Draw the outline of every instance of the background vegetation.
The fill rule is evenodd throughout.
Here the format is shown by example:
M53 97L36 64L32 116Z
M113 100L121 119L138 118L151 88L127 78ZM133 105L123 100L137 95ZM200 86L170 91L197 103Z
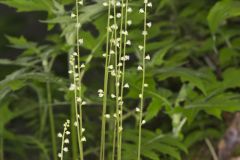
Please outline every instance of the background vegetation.
M240 32L239 27L240 1L234 0L203 0L199 1L185 0L152 0L153 6L148 15L148 19L154 25L148 30L148 35L146 52L152 56L146 67L146 81L150 86L145 89L146 103L144 107L144 116L147 123L143 125L142 144L142 158L148 160L182 160L208 160L213 159L213 146L217 153L217 145L229 124L226 112L238 112L240 105L240 53ZM70 80L68 73L68 57L75 49L75 22L70 16L75 6L73 0L0 0L0 8L1 16L0 27L1 35L0 40L1 56L0 63L1 67L0 96L0 160L36 160L48 160L53 158L52 151L61 149L61 139L56 138L56 146L52 144L53 130L56 134L63 131L62 125L68 118L74 123L73 102L73 94L69 92ZM84 99L88 102L83 111L86 136L84 152L86 159L98 159L99 155L101 122L102 99L98 97L97 89L103 88L104 68L104 51L106 34L107 8L102 5L102 0L92 1L88 0L80 10L81 36L84 40L84 44L81 48L82 59L86 64L83 80L84 87L83 92ZM134 10L129 16L133 24L129 29L129 36L133 45L127 50L131 60L127 62L126 79L130 86L125 95L123 144L123 160L135 160L137 153L137 144L138 136L135 109L139 104L138 95L140 91L141 77L136 70L141 58L138 45L142 40L142 30L143 16L139 15L138 11L142 4L140 0L131 0L130 5ZM71 139L69 152L65 155L65 159L77 159L76 135L73 123L70 124ZM114 103L109 98L109 104ZM111 133L108 137L110 143ZM110 144L108 152L111 152ZM14 8L16 12L9 8Z

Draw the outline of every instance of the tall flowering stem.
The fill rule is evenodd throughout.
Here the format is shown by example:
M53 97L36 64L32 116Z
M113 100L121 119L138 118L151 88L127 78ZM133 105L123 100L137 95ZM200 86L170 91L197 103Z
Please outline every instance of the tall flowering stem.
M84 64L81 64L80 55L80 45L83 44L83 39L80 39L79 34L80 29L81 25L79 21L79 5L83 5L83 1L81 0L76 0L75 2L76 12L71 14L71 18L76 18L76 52L73 52L70 56L70 62L69 60L70 67L69 74L71 74L73 78L73 81L69 89L74 92L74 103L75 119L74 126L76 126L77 130L77 137L78 145L80 160L84 160L83 151L83 142L87 140L86 139L83 134L85 130L83 127L83 123L82 119L83 119L82 109L86 102L82 99L82 95L81 91L82 87L82 82L81 73L85 66Z
M106 116L107 100L108 85L109 69L108 71L109 53L109 39L110 25L110 21L111 5L111 1L109 0L107 4L107 2L103 5L108 5L108 12L107 29L106 47L105 60L105 65L104 82L103 100L102 117L101 134L101 138L100 155L100 160L104 160L105 156L105 142L106 134L105 136L106 128Z
M120 160L121 160L122 152L122 140L123 122L122 118L123 112L123 95L125 86L127 88L128 88L128 84L125 85L125 66L126 58L125 60L126 52L126 47L128 31L127 32L128 26L127 28L128 18L128 0L122 0L121 3L121 15L122 15L121 19L120 38L119 60L118 65L118 71L121 76L119 77L121 77L118 83L120 83L120 98L118 98L122 101L119 104L119 113L118 132L118 147L117 145L118 150L117 159ZM121 59L123 59L122 63L121 60ZM121 69L122 67L122 71Z
M141 93L139 94L140 102L139 118L138 139L138 147L137 160L140 160L141 158L141 144L142 130L142 126L145 122L145 120L143 120L143 116L144 98L144 88L146 87L145 80L145 68L146 64L145 60L149 58L146 57L146 44L147 30L147 26L150 24L147 24L147 7L152 7L152 3L147 0L144 0L144 8L142 8L139 10L140 14L144 13L144 28L142 33L143 35L143 44L142 48L141 45L139 48L142 52L142 67L140 66L137 68L142 71L142 76Z

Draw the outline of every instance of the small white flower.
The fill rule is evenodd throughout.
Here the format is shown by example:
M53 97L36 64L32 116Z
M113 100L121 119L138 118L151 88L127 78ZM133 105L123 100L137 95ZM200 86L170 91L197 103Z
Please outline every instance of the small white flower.
M81 68L85 68L85 64L81 64L80 67Z
M72 13L71 14L71 18L75 18L76 16L76 14Z
M130 20L128 20L127 23L129 26L132 25L132 21Z
M67 137L64 141L64 143L69 144L69 139Z
M85 105L86 105L86 101L84 101L80 104Z
M130 56L128 55L126 55L124 56L125 60L126 61L130 60Z
M85 128L83 128L81 129L82 133L85 131Z
M142 98L143 97L142 94L139 94L139 98Z
M77 102L82 102L82 99L79 97L77 97Z
M144 87L148 87L148 84L146 83L145 82Z
M62 133L58 133L57 137L58 136L60 138L63 136Z
M144 9L142 8L140 8L139 11L139 13L144 13Z
M105 114L105 116L108 120L110 118L110 114Z
M117 97L113 94L111 94L111 98L115 98Z
M64 152L68 152L68 148L66 147L64 147L63 150Z
M151 21L150 23L149 21L146 25L150 28L152 25Z
M61 158L62 157L62 153L58 153L58 157Z
M143 46L141 45L138 46L138 47L140 51L143 50Z
M111 72L111 76L116 76L116 74L115 70L112 70Z
M138 66L137 69L138 71L142 71L143 70L142 66Z
M77 23L76 26L78 28L82 27L81 26L81 23Z
M121 17L121 13L117 13L117 18L120 18Z
M66 131L66 135L69 135L70 133L70 131Z
M106 57L106 53L103 53L102 56L105 57Z
M146 123L146 120L142 120L141 125L142 123L142 125Z
M122 132L123 128L121 125L118 129L119 132Z
M83 5L83 1L79 1L79 3L78 1L79 5Z
M150 60L150 55L148 55L144 58L147 60Z
M142 34L143 36L144 34L144 36L148 34L148 32L147 31L143 31Z
M123 101L119 101L119 105L123 105L124 102Z
M78 125L77 121L75 121L74 124L75 127L79 126Z
M73 55L76 56L79 54L77 52L73 52Z
M71 84L69 88L70 91L72 91L76 89L76 85L75 84Z
M71 70L69 70L68 73L71 74L74 72Z
M152 7L152 3L150 1L147 5L148 7Z
M129 88L129 84L127 82L124 86L124 88Z
M104 92L103 89L98 89L98 93L103 93Z
M120 64L119 62L117 66L120 67L124 65L120 62Z
M118 83L117 81L116 86L119 87L120 85L119 81Z
M127 12L131 13L133 11L131 7L130 6L127 10Z
M117 5L118 7L122 5L121 4L119 1L116 3L116 7Z
M128 31L122 31L123 36L124 35L128 35Z
M114 54L115 52L112 50L110 50L110 54Z
M77 41L81 44L83 44L83 39L82 38Z
M101 99L104 95L103 93L99 93L98 95Z
M108 69L112 70L113 69L113 65L109 65L108 68Z
M117 114L115 112L113 115L114 118L117 118Z
M130 46L131 45L131 41L129 39L128 41L127 39L126 44Z
M86 137L82 137L81 140L82 142L86 142Z
M140 108L138 107L137 106L135 110L137 111L135 112L140 112Z
M109 3L105 2L104 1L103 6L108 6L108 4Z
M118 28L117 24L113 24L112 26L111 24L111 28L117 30Z
M113 15L109 15L109 19L113 19L115 17Z

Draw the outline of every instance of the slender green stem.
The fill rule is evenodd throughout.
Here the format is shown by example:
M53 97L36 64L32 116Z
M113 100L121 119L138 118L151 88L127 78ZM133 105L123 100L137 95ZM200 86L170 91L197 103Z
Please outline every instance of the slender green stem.
M53 109L51 104L52 104L51 86L49 80L48 80L46 85L47 91L47 96L48 106L49 112L48 110L49 116L50 125L51 133L52 145L52 149L53 159L56 160L57 160L57 150L56 137L55 124L54 120Z
M64 126L63 134L62 135L61 148L61 154L60 159L63 160L63 156L64 144L65 136L66 128Z
M137 160L140 160L141 154L141 144L142 128L143 111L144 101L144 92L145 76L145 60L146 44L146 34L143 34L144 39L143 40L143 45L142 62L142 84L141 88L140 105L140 109L139 122L139 126L138 133L139 131L138 140L138 149ZM147 21L146 23L147 17L147 3L144 3L144 32L146 32L146 25Z
M80 151L81 145L80 146L81 142L81 138L80 131L79 122L78 113L78 109L77 94L77 88L75 88L74 91L74 99L75 99L74 101L75 115L77 126L76 124L77 130L78 145L79 153L81 153L81 149ZM72 68L73 72L73 75L75 75L75 69L73 64ZM76 81L76 77L74 76L73 77L74 84L78 83Z
M115 126L116 127L118 128L116 130L117 134L117 158L119 155L119 140L120 142L119 136L119 132L121 132L119 118L119 77L120 73L118 69L118 56L120 55L120 51L118 54L118 49L117 42L118 44L117 37L117 29L115 26L114 33L114 37L115 45L114 49L115 55L115 68L114 66L116 75L115 78L115 88L116 96L115 94L116 101L116 105L115 103L116 109L116 122L117 122ZM116 6L116 1L114 1L114 6L113 4L114 12L114 25L117 26L117 22L116 17L117 19ZM122 30L122 26L121 25L120 30ZM121 40L121 36L120 37L120 42ZM119 34L121 35L121 33ZM119 45L121 46L121 44ZM121 51L121 47L120 48Z
M213 160L218 160L218 157L213 146L211 142L208 138L205 138L205 142L207 145L209 149L212 156Z
M123 95L124 89L123 91L124 86L125 74L125 59L123 62L122 76L121 79L121 86L120 84L121 88L120 93L121 95L120 96L123 100ZM124 30L127 31L127 25L128 15L127 11L128 7L128 0L126 0L126 1L125 5L126 4L124 22ZM119 143L118 160L121 160L121 156L122 140L122 132L120 132L119 135ZM126 42L127 36L128 35L124 34L123 47L123 55L121 55L121 51L120 54L120 59L121 57L121 56L125 57L126 53ZM122 120L123 112L123 103L121 103L120 106L120 125L122 128L123 124L123 118ZM122 0L122 4L125 2ZM122 9L122 13L124 12ZM122 44L122 40L120 43ZM122 48L121 46L120 48Z
M81 81L80 77L81 73L80 60L80 52L79 31L80 27L79 18L79 0L76 0L76 21L77 25L76 34L77 54L77 66L78 78L77 82L74 83L77 84L78 96L77 98L81 98ZM79 115L76 116L77 120L79 117L79 124L77 124L77 126L79 125L79 128L77 128L79 133L78 133L80 137L80 141L78 140L79 145L80 159L81 160L85 159L84 158L83 148L83 144L82 140L83 136L82 134L83 134L82 130L83 126L82 121L82 104L81 100L78 104ZM74 100L77 101L77 99ZM77 108L77 104L76 107ZM75 110L77 111L77 109Z
M109 33L110 21L111 5L111 1L109 0L108 3L108 15L107 30L106 47L106 54L105 65L104 82L104 93L103 100L102 117L101 134L101 138L100 155L100 160L104 160L105 158L105 140L106 122L106 117L105 117L107 105L107 100L108 82L108 64L109 46Z
M79 139L77 138L80 138L76 136L78 136L76 132L76 126L75 128L74 123L71 123L71 134L72 150L72 159L77 159L77 144ZM75 109L75 101L74 98L71 102L71 122L75 122L76 118Z

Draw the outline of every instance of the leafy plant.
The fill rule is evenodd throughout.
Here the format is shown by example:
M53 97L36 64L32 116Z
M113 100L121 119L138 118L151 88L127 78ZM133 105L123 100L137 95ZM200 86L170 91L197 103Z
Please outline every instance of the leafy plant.
M239 54L239 19L240 3L235 0L209 1L205 0L195 2L188 0L177 1L157 0L148 1L126 0L113 2L105 1L38 0L0 0L1 4L15 8L17 12L26 12L30 15L37 11L45 14L46 18L37 21L44 24L48 31L44 41L35 42L21 35L14 36L8 33L4 34L10 45L16 51L20 50L21 54L13 59L1 58L0 65L5 71L1 73L0 77L4 77L0 82L0 159L57 159L57 153L64 159L122 159L127 160L136 159L153 160L164 159L168 160L177 159L195 159L199 148L203 148L204 152L209 154L204 159L211 159L211 150L206 148L212 142L214 146L224 132L225 124L222 118L223 112L238 112L240 106L239 89L240 85ZM68 131L72 133L67 141L64 137L66 130L62 125L67 119L71 121ZM61 140L57 138L57 131L62 132ZM65 146L65 140L71 144Z

